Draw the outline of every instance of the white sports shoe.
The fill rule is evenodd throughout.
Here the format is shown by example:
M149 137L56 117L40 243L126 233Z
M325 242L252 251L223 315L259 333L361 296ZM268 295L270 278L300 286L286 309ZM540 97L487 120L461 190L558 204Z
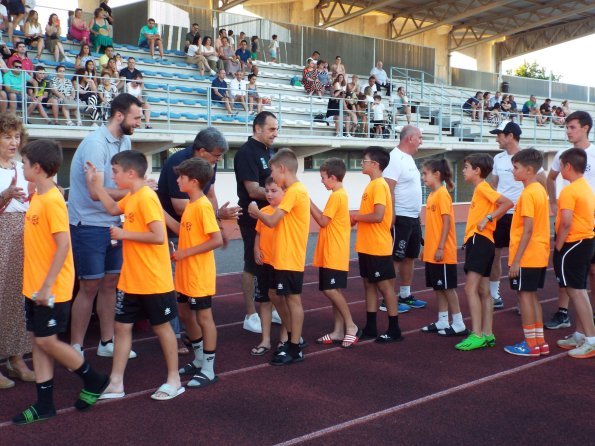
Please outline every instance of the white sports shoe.
M272 315L272 323L275 324L282 325L282 321L280 317L280 316L276 310L273 310Z
M84 351L82 349L81 345L77 344L73 344L72 346L83 359L84 359Z
M262 333L262 330L260 318L258 314L259 313L254 313L250 316L246 315L243 325L243 328L248 331L250 331L256 333Z
M97 353L98 356L103 357L113 357L114 351L114 344L115 343L111 342L104 346L100 342L98 346ZM137 357L137 353L132 350L131 350L128 357L129 359L133 359Z

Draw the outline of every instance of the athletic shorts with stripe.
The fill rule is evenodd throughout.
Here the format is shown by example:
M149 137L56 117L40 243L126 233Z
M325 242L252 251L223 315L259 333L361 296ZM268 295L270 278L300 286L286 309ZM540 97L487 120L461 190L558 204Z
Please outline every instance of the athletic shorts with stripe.
M511 290L533 292L544 287L546 267L521 267L519 270L519 276L514 278L509 278Z
M426 286L431 287L435 290L444 290L457 288L457 264L438 264L427 262L425 262L425 268Z
M500 249L504 248L509 247L510 243L510 232L512 220L512 214L505 214L498 220L496 224L496 228L493 234L495 248Z
M587 288L587 281L591 264L589 260L592 258L595 251L595 239L584 239L569 243L565 243L560 251L554 250L553 261L555 274L559 287L564 288L568 287L582 290Z
M489 239L476 233L466 241L464 246L465 252L465 259L464 270L466 274L470 271L478 273L483 277L489 277L490 275L495 253L495 246Z

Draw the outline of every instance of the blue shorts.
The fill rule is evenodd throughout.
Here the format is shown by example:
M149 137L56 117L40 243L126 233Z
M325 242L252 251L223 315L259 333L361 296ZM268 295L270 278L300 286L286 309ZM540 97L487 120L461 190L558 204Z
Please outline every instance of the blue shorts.
M149 45L148 40L144 39L146 40L142 40L138 45L139 48L149 48Z
M70 225L73 254L77 276L79 279L86 280L98 279L102 278L107 274L120 274L122 263L122 242L118 241L117 245L112 246L108 227L80 225Z

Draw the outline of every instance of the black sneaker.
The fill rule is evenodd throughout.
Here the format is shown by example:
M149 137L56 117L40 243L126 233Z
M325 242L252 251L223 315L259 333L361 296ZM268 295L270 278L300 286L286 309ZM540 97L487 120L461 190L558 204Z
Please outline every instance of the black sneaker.
M278 354L273 357L270 363L274 366L280 366L289 365L295 363L304 361L304 353L300 350L296 357L292 356L288 351L282 351Z
M393 335L388 332L382 335L381 335L376 338L375 342L379 343L384 344L401 341L404 339L400 332L396 335Z
M570 317L569 319L568 313L560 312L562 311L558 311L553 315L552 319L544 324L545 328L552 330L563 328L567 328L571 326Z
M493 308L496 309L502 309L504 308L504 304L502 298L498 297L500 298L493 298Z
M287 351L289 347L289 342L287 341L280 341L276 349L273 354L274 356L277 355L283 351ZM304 349L305 348L309 345L308 342L303 339L303 337L300 337L300 341L299 346L300 350Z

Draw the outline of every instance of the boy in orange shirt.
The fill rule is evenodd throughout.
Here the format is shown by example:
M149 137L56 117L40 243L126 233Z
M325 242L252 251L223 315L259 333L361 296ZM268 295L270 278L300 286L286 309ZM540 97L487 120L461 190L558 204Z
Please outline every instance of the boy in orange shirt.
M47 419L56 415L53 397L53 374L55 361L72 370L83 379L84 387L74 406L80 411L92 406L109 383L108 377L95 371L77 352L72 346L59 340L57 334L65 332L68 326L74 279L74 269L66 204L62 195L52 180L62 161L62 150L54 141L38 140L28 144L21 150L25 178L36 186L36 192L32 197L25 217L24 234L24 260L23 293L25 297L26 329L32 333L33 349L32 353L37 385L37 402L12 419L15 424L27 424Z
M216 272L214 249L223 246L223 238L211 203L202 191L213 175L213 169L208 162L200 158L191 158L174 167L180 191L188 194L189 200L179 223L174 219L167 219L168 227L179 236L178 250L171 253L171 259L176 262L175 279L174 283L178 296L177 300L180 318L184 324L191 343L195 345L203 338L202 360L198 363L198 351L195 350L195 359L180 370L180 374L193 374L193 378L188 383L188 387L204 387L216 382L218 378L214 372L214 368L217 338L217 332L212 313L212 297L216 291Z
M545 188L537 182L536 176L543 163L543 157L540 151L533 148L528 148L518 152L511 158L514 180L523 182L524 188L516 205L511 224L509 255L509 278L512 289L518 291L519 302L521 311L522 323L525 340L513 346L507 346L503 349L508 353L519 356L528 356L532 357L549 354L549 347L544 341L542 309L537 296L537 289L543 288L550 250L550 228L548 198ZM590 222L593 226L593 214Z
M160 342L167 366L167 381L150 397L156 400L169 400L183 393L185 389L181 386L178 365L177 342L169 321L176 317L177 310L163 210L155 192L145 185L144 178L147 168L147 159L141 152L132 150L120 152L112 157L112 178L119 189L130 190L118 203L110 197L98 177L94 166L88 162L87 181L110 215L125 215L123 228L115 227L110 228L111 239L123 241L123 264L117 287L124 293L119 295L116 305L114 353L110 385L100 399L124 398L124 375L132 342L132 326L138 320L148 319Z
M472 321L472 331L468 337L454 346L459 350L467 351L495 345L495 337L492 330L493 314L493 303L489 290L489 278L495 253L495 248L493 235L496 225L496 221L510 209L513 205L512 201L495 191L484 179L492 172L493 160L489 155L481 153L474 153L464 158L463 174L465 181L473 184L475 188L468 214L464 238L465 260L464 269L466 276L465 293L467 297Z
M362 172L370 177L370 181L363 193L359 211L351 216L351 225L358 223L355 249L358 253L359 266L366 297L366 325L361 336L373 338L379 343L389 343L403 340L398 321L397 300L394 288L395 271L392 260L392 238L390 229L392 222L392 195L382 173L389 163L389 154L382 147L372 146L363 151ZM387 332L383 335L377 336L377 328L378 290L384 299L387 309L389 325Z
M593 217L595 213L595 197L589 184L583 175L587 165L587 155L584 149L572 148L562 153L560 157L562 177L571 183L562 190L558 200L556 224L556 241L554 253L554 268L559 286L565 287L576 308L577 314L576 332L571 336L557 341L557 346L571 350L567 353L572 357L582 359L595 357L595 327L592 316L592 309L587 292L587 280L590 268L590 261L595 250L595 241L593 227Z
M260 220L266 225L274 228L273 265L275 272L276 295L273 302L289 335L289 344L282 344L276 351L270 364L281 366L303 361L304 357L300 345L304 314L301 298L302 287L310 220L310 200L306 187L297 179L298 159L291 149L280 149L269 161L272 176L276 184L285 189L285 194L280 204L272 215L263 214L254 201L248 206L249 215Z
M310 208L311 214L320 227L314 258L313 265L319 267L319 288L332 303L334 319L334 330L318 339L317 343L326 345L341 342L342 348L349 348L358 342L362 332L353 321L347 302L341 290L347 287L347 278L349 267L350 241L351 228L348 205L348 196L342 184L346 171L346 166L340 158L329 158L320 167L321 180L326 189L332 191L323 212L311 201Z

